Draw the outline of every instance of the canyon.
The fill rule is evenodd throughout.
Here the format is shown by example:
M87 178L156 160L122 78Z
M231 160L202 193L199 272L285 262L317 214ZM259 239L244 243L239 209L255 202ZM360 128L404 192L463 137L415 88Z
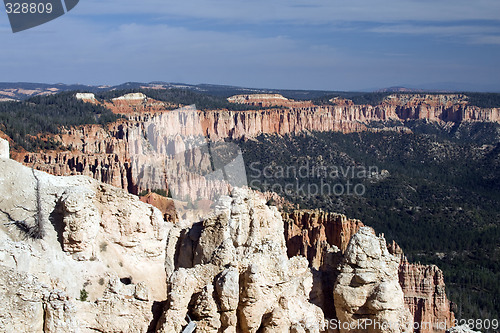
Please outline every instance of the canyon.
M21 295L5 294L6 302L24 310L15 314L19 324L33 331L65 332L82 325L100 331L180 331L189 312L201 331L255 331L272 332L276 329L319 332L325 318L351 322L357 318L401 323L396 332L416 322L415 332L441 332L453 323L454 316L446 295L443 275L438 267L409 263L397 244L389 244L361 222L339 214L302 210L281 214L266 205L261 194L238 189L246 184L241 151L223 140L251 140L260 135L298 135L314 131L347 133L372 130L371 122L421 119L440 123L477 122L500 122L499 109L470 106L465 95L391 95L378 105L356 105L348 100L334 100L332 105L308 105L275 96L266 99L274 108L248 111L204 110L154 100L142 94L101 102L91 94L77 96L88 103L101 103L125 117L105 126L87 125L63 129L51 137L67 148L42 152L9 151L8 143L0 139L0 159L10 175L7 191L24 196L0 201L2 210L16 222L22 219L22 211L37 211L35 206L16 208L15 202L33 202L36 195L26 189L35 188L33 172L44 179L46 215L59 221L40 243L25 248L21 235L12 233L13 226L3 226L5 279L1 284L22 290ZM141 201L133 195L159 189L170 190L174 200L166 200L150 194ZM49 264L43 254L47 248L52 258L65 258L62 265L45 270L39 268ZM56 272L65 268L81 277L75 281L60 281ZM137 268L143 260L154 270L155 279L141 273ZM127 302L127 320L119 322L122 302ZM27 280L35 295L19 285L18 280ZM203 201L204 208L191 215L193 202L196 206ZM91 302L76 300L83 289ZM24 313L36 313L34 321L26 322ZM28 167L23 167L5 159L9 156ZM11 315L3 312L0 318L6 324ZM17 173L29 183L15 183ZM386 130L409 131L403 126ZM142 248L143 241L154 248ZM367 254L365 246L375 251ZM240 295L242 287L249 292ZM276 108L278 100L285 104ZM357 286L364 291L357 295Z
M178 160L186 159L183 165L188 169L197 168L196 172L186 173L177 178L178 197L206 197L212 200L224 185L219 182L199 178L197 174L209 171L209 157L203 152L208 143L226 140L249 140L262 134L277 135L298 135L302 133L338 131L344 133L372 130L370 123L375 122L421 119L443 123L473 122L477 121L500 122L499 108L481 108L469 105L466 95L390 95L377 106L365 105L356 105L344 99L335 99L335 105L319 106L315 105L301 106L304 102L290 100L278 95L262 96L250 99L251 95L235 96L231 101L254 103L258 101L284 101L290 106L261 110L238 111L220 110L197 110L192 106L173 110L177 105L152 99L141 93L137 93L101 102L115 113L122 114L125 118L104 126L90 125L61 129L61 133L52 137L56 142L60 142L67 150L57 150L32 153L21 151L13 152L13 158L27 165L35 165L36 169L59 175L86 175L136 194L147 190L164 189L168 187L165 175L165 160L172 161L175 154ZM79 99L93 103L100 103L93 94L78 94ZM412 131L402 125L386 129L407 132ZM178 171L180 163L174 163ZM185 186L186 182L194 186Z
M267 205L265 196L258 192L236 187L217 201L214 211L201 221L181 218L173 223L164 220L161 211L123 190L85 176L53 176L30 168L7 158L5 152L0 159L0 186L4 194L0 201L0 211L4 222L0 227L1 300L5 305L0 312L2 331L59 332L180 332L192 319L199 332L274 332L281 331L318 332L337 332L327 324L333 320L349 323L386 323L390 329L384 330L368 325L364 332L411 332L416 322L447 320L445 328L450 328L452 319L439 268L406 263L401 250L394 244L387 245L385 239L359 221L338 214L303 210L280 214L275 207ZM32 228L42 229L38 238L30 238ZM323 281L332 280L327 293ZM443 331L434 327L419 332Z

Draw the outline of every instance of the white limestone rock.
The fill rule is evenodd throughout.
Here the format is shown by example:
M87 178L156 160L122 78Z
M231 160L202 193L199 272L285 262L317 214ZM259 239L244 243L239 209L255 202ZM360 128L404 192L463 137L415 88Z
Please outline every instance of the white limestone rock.
M166 284L165 259L166 237L171 224L163 221L162 212L125 191L83 176L57 177L26 167L12 160L0 159L0 251L0 301L3 305L0 310L0 332L146 332L153 319L152 307L155 302L166 300ZM37 219L44 230L44 238L32 239L22 228L38 226Z
M412 332L412 317L404 302L404 295L398 280L398 259L388 252L384 237L377 237L372 229L368 227L362 227L352 238L346 250L343 262L340 268L340 274L334 287L334 300L337 317L340 323L340 333L367 332L387 333Z
M234 188L231 197L222 197L217 206L216 215L179 232L178 246L177 261L178 267L169 278L169 291L167 306L158 327L158 332L180 332L186 324L185 317L189 313L198 324L197 332L237 332L241 331L253 333L262 330L266 332L318 332L324 315L319 308L309 302L309 294L312 288L312 274L304 257L287 258L282 219L276 208L267 206L262 198L250 190Z
M10 159L9 158L9 143L7 140L0 138L0 158Z

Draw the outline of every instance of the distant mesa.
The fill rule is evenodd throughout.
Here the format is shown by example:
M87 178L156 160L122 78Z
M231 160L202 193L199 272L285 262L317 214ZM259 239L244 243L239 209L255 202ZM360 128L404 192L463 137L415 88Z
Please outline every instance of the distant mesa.
M75 99L86 101L95 101L96 99L94 94L92 93L76 93L75 97L77 98Z
M331 99L328 101L335 105L345 106L349 106L354 105L354 102L352 100L339 97L336 97Z
M126 100L131 101L136 101L140 100L142 101L147 99L147 97L145 94L141 93L131 93L124 95L117 98L114 98L113 101L117 100L120 101Z
M241 95L237 95L230 97L226 100L230 101L228 102L245 104L256 103L266 101L276 100L281 101L289 101L289 99L288 99L283 96L279 94L243 94Z
M312 106L312 101L296 101L285 97L280 94L240 94L242 95L237 95L227 98L228 102L232 103L236 103L264 107L303 107Z

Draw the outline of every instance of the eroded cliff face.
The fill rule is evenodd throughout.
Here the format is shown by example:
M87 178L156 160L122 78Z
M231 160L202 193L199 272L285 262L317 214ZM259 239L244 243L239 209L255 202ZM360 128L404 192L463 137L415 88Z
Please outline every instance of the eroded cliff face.
M277 332L292 331L319 332L319 325L323 319L323 312L308 301L313 282L306 258L301 257L287 258L283 231L283 223L276 208L267 206L262 196L249 190L233 189L231 197L221 197L214 216L201 222L189 226L176 225L169 234L167 273L169 277L169 293L166 307L158 327L160 332L178 332L185 323L186 313L198 323L198 330L205 332Z
M161 212L125 191L83 176L67 177L57 177L25 167L12 160L0 158L0 186L2 194L0 201L0 298L3 305L0 310L0 332L145 332L154 318L152 310L154 303L166 299L165 247L167 234L172 225L163 220Z
M322 309L328 319L336 318L333 296L333 287L339 274L338 266L342 261L344 253L351 238L363 225L361 221L348 218L341 214L331 213L320 210L296 210L290 213L283 213L284 231L287 244L287 253L290 258L299 255L306 257L313 272L314 285L311 294L311 301Z
M282 213L285 226L285 237L287 244L289 257L300 255L306 256L313 271L315 284L311 294L311 300L316 304L321 307L328 318L336 318L336 313L332 312L333 294L333 287L341 272L339 268L345 256L346 249L352 238L364 226L360 220L349 219L343 215L325 212L321 210L297 210L290 213ZM451 309L451 302L447 299L442 271L436 266L413 264L408 262L402 250L394 241L387 246L389 252L399 264L397 270L390 274L394 277L398 277L399 284L404 295L404 303L411 313L413 319L412 323L415 332L443 332L448 328L452 326L454 315Z
M399 267L399 280L405 296L405 303L413 314L415 322L422 323L419 328L418 332L426 333L431 332L442 331L444 327L451 327L455 317L451 309L451 302L447 299L445 291L445 285L442 271L436 265L428 265L412 264L407 261L402 261Z
M345 215L333 213L325 212L321 210L296 210L291 213L283 213L283 218L285 225L285 237L287 241L288 254L290 258L296 255L302 255L306 257L314 268L319 269L322 265L324 253L328 246L334 246L344 253L351 238L360 228L364 226L361 221L353 219L348 219Z
M475 121L500 121L499 109L483 109L470 106L464 95L391 95L378 106L356 105L337 99L335 105L319 106L290 101L282 97L272 95L268 98L247 96L235 96L235 101L279 101L289 103L281 107L265 110L243 111L213 110L201 111L185 108L180 111L171 109L178 106L148 98L141 94L132 94L103 103L116 113L123 114L126 118L105 127L91 125L62 130L54 139L72 150L63 152L51 151L36 153L15 153L12 157L27 165L35 164L36 168L56 175L86 175L109 184L126 189L133 194L146 190L166 189L169 182L166 176L173 169L184 174L175 177L180 197L214 199L216 193L220 192L225 185L218 182L208 182L195 174L210 169L210 156L204 153L203 147L209 140L216 141L256 137L261 134L294 135L310 131L339 131L345 133L368 130L367 124L372 121L423 119L446 122ZM79 96L93 103L99 102L87 96ZM165 159L173 162L165 171ZM194 167L198 169L196 173L184 171ZM398 128L394 129L408 132L408 128Z
M334 287L334 301L337 317L340 323L339 328L340 333L355 332L413 332L413 319L404 302L404 295L398 280L397 272L399 263L398 258L388 252L385 239L381 237L377 237L372 228L362 227L352 238L347 248L342 262L339 267L340 273Z
M469 121L483 121L500 122L500 110L497 108L481 108L469 105L467 100L467 96L461 94L449 95L405 94L401 95L389 95L379 106L397 114L401 120L414 119L426 119L432 121L456 122Z
M198 332L326 332L329 328L324 319L337 319L341 322L376 320L398 325L380 329L376 327L363 332L401 332L412 320L403 291L415 293L412 297L434 297L434 304L445 302L444 293L433 295L433 287L443 286L442 277L436 269L403 271L404 283L398 280L397 270L401 258L388 253L383 237L376 237L373 230L340 215L309 211L288 215L286 224L276 208L266 205L265 195L246 189L234 188L230 195L221 197L213 214L201 220L180 218L175 224L164 221L159 210L122 190L84 176L63 177L53 176L37 171L5 158L0 158L0 185L3 195L0 199L0 299L4 305L0 310L0 331L58 332L180 332L187 323L187 313L196 324ZM318 259L322 273L334 277L328 297L318 298L319 291L325 291L316 275L318 271L304 256L288 256L285 236L299 231L299 227L318 235L300 238L309 242L296 250L307 249L307 257ZM324 244L323 258L308 249L316 247L315 242ZM289 223L297 223L297 228L291 227Z

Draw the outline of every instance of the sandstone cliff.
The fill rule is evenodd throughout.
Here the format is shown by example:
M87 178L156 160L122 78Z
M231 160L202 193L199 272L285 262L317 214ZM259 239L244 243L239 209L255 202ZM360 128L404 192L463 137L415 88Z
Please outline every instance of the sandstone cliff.
M405 306L403 293L397 277L398 259L388 252L384 237L376 237L374 232L371 228L363 227L352 238L346 250L340 269L340 273L334 287L334 301L337 317L340 323L339 328L340 333L355 332L413 332L413 319L410 312Z
M319 210L297 210L290 213L283 213L283 218L285 225L285 236L287 243L289 257L300 255L307 257L312 268L315 282L311 298L313 302L322 308L325 314L331 318L337 314L331 312L329 306L333 301L332 297L333 285L337 279L340 272L338 268L348 245L351 239L363 225L359 220L349 219L340 214L330 213ZM454 317L451 307L451 303L446 296L443 275L439 267L416 264L412 264L407 261L402 249L393 241L388 246L388 251L397 258L399 265L397 272L399 279L399 284L404 294L404 302L412 314L415 332L442 332L452 325Z
M165 222L160 211L124 191L84 176L58 177L39 172L6 158L0 158L0 187L4 194L0 201L0 299L4 305L0 310L0 331L5 332L180 332L190 318L196 323L198 332L332 332L324 318L335 318L344 323L374 320L398 325L385 328L369 328L363 332L400 332L411 320L396 273L399 259L388 252L383 239L357 221L333 214L318 212L303 212L290 215L287 223L298 223L318 230L318 236L304 237L303 240L322 242L327 253L320 262L324 273L335 277L330 294L320 305L316 296L321 284L304 256L287 256L285 234L291 235L298 230L284 223L276 208L267 205L263 195L247 189L234 188L229 196L221 196L212 215L200 221L180 218L175 224ZM420 293L433 291L416 289L420 278L416 274L407 289ZM31 233L32 228L40 228L43 232ZM332 222L336 228L321 227ZM325 314L333 311L334 317Z
M267 206L262 197L247 190L234 189L230 197L221 197L214 216L191 226L176 225L169 234L167 273L169 277L169 293L166 307L158 327L160 332L178 332L183 324L187 314L196 321L201 332L286 332L290 331L319 332L319 325L323 319L322 311L308 301L312 285L312 276L306 259L302 257L287 258L282 221L276 208Z
M442 331L444 327L451 327L455 317L451 309L451 302L447 299L445 291L445 285L442 271L435 265L427 265L413 264L403 261L399 267L399 281L405 295L405 302L412 313L414 317L414 321L421 324L417 331L423 333Z
M279 94L245 94L243 95L237 95L230 97L227 99L229 102L249 105L264 107L307 107L315 105L310 101L296 101L286 98Z
M152 310L154 303L166 299L166 275L164 270L166 237L171 224L166 223L157 209L140 201L134 196L124 191L83 176L69 177L55 177L23 166L14 161L0 157L0 185L2 196L0 204L0 298L3 305L0 310L0 332L145 332L154 318Z
M77 128L63 129L54 139L72 150L63 152L18 153L13 156L16 160L31 166L34 162L37 169L58 175L71 175L82 174L125 189L132 193L138 193L145 190L166 189L168 181L164 175L173 170L181 170L179 163L174 161L173 165L165 170L165 155L176 156L186 169L198 168L196 172L188 172L176 177L179 197L214 199L225 185L197 177L201 173L209 171L209 156L204 153L208 140L219 141L226 139L252 138L261 134L293 135L311 131L340 131L345 133L367 130L367 124L372 121L423 119L446 122L475 121L500 121L499 109L482 109L469 105L464 95L391 95L378 106L360 105L338 100L334 105L322 106L295 104L266 110L240 111L217 110L209 111L197 111L189 108L173 111L178 106L148 98L140 93L115 99L104 104L116 113L125 114L126 118L102 128L95 125L82 126ZM272 100L289 101L283 97L266 95L265 99L248 96L236 96L235 100ZM80 93L79 97L96 102L88 96ZM395 127L399 131L409 131L404 127Z

